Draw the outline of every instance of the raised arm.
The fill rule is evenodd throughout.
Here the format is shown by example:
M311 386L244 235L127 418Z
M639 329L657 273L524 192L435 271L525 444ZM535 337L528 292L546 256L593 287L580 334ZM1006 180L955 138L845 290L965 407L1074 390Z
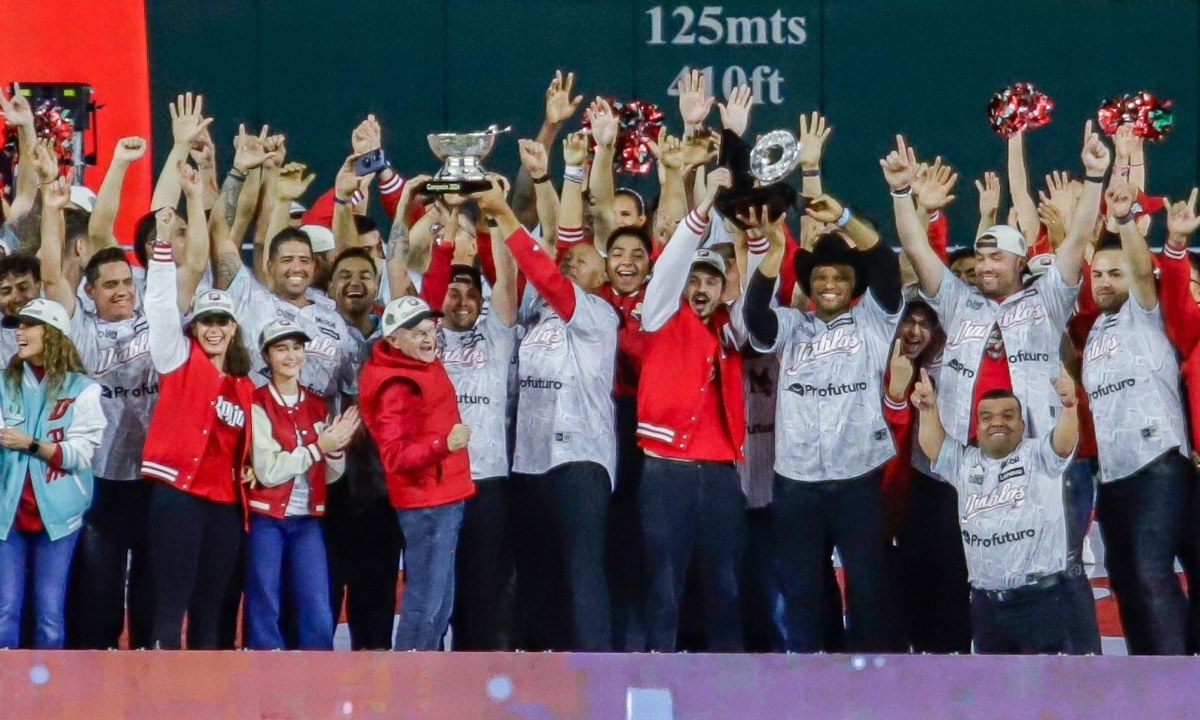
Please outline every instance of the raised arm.
M505 242L493 241L490 243L495 272L495 280L493 284L490 305L491 310L505 327L512 327L516 323L519 305L516 260ZM515 215L510 209L506 213L509 185L506 179L493 173L492 178L492 188L486 194L492 196L484 203L480 203L481 211L485 204L499 215L488 215L489 219L496 224L496 231L506 237L516 231L519 224Z
M111 163L98 192L95 205L89 219L88 234L92 252L105 248L118 245L114 230L115 222L119 211L124 182L129 166L144 156L147 148L146 141L139 137L127 137L118 141L115 147Z
M34 116L30 103L21 93L19 84L13 83L11 98L4 90L0 88L0 112L3 112L5 122L16 128L19 160L31 159L37 139ZM12 216L6 219L12 220L20 217L32 210L37 197L39 181L35 172L17 171L15 194L9 210Z
M1037 238L1039 226L1035 203L1030 192L1025 159L1024 132L1019 130L1008 138L1008 178L1013 207L1016 212L1017 225L1029 244L1033 243Z
M936 296L947 268L929 243L927 226L921 222L912 198L912 184L917 163L915 153L902 136L896 135L897 147L879 162L892 196L896 226L902 248L912 263L922 290L928 296Z
M1065 458L1070 456L1074 451L1079 440L1078 398L1075 384L1068 373L1064 370L1057 379L1051 381L1058 393L1062 406L1062 410L1052 432L1051 443L1054 452L1060 457Z
M41 221L41 240L37 254L41 269L42 286L45 297L62 305L69 317L74 316L76 308L76 289L62 273L63 252L65 241L65 224L63 212L70 199L69 194L70 184L67 178L61 177L41 187L42 204ZM39 147L38 152L47 152Z
M1096 221L1099 216L1101 192L1111 156L1109 150L1092 130L1092 123L1089 119L1085 126L1081 156L1085 172L1083 189L1073 214L1066 238L1055 252L1057 268L1066 285L1075 286L1080 280L1084 253L1094 234Z
M205 216L203 180L197 170L191 168L186 162L181 162L177 172L183 194L186 200L187 224L187 240L178 270L177 283L177 295L180 313L186 313L203 276L210 251L210 236Z
M417 190L433 177L427 175L417 175L403 185L389 234L386 250L387 258L386 269L390 294L389 300L408 295L416 295L416 290L408 273L410 260L412 252L407 219L409 215L410 207L416 194Z
M217 173L215 144L212 138L210 130L206 128L191 145L189 154L200 176L203 193L203 203L206 212L211 211L215 205L219 190L220 184Z
M563 124L573 116L582 101L582 95L573 95L575 80L574 73L569 72L564 79L561 69L555 75L546 91L544 107L545 111L544 120L536 139L549 152L557 138ZM523 168L518 172L513 195L513 206L523 226L532 229L537 223L535 197L532 179L527 169Z
M236 139L233 166L222 188L217 205L210 219L212 223L212 259L214 264L213 283L217 289L227 289L242 266L240 242L250 224L243 214L239 220L239 210L243 185L251 171L261 167L267 160L275 155L266 149L267 128L258 136L247 132L242 124Z
M861 270L866 276L869 291L879 305L890 314L899 311L902 300L902 283L898 256L890 247L881 244L878 232L829 195L822 195L810 201L805 209L808 215L822 224L834 223L843 228L862 257Z
M589 109L592 136L596 143L595 155L591 165L589 177L589 193L593 206L593 243L603 252L606 243L616 226L613 205L615 194L614 163L615 144L619 130L619 120L607 102L598 97Z
M549 174L549 158L546 148L535 140L520 139L519 144L519 151L522 167L531 176L536 200L537 221L541 225L543 244L549 247L556 247L559 218L559 198Z
M175 221L175 209L167 207L156 212L156 239L153 246L146 278L146 294L143 303L148 325L150 354L153 365L160 374L166 374L180 367L187 361L190 350L190 340L182 333L177 286L177 272L171 248L171 229Z
M1129 294L1143 310L1151 310L1158 304L1154 265L1149 247L1137 227L1132 207L1137 198L1137 188L1123 179L1114 177L1110 183L1106 196L1108 208L1117 222L1124 256L1130 270Z
M1187 202L1180 201L1168 207L1167 228L1167 238L1161 260L1161 285L1160 300L1163 305L1163 314L1168 336L1182 356L1187 357L1200 341L1200 308L1191 294L1191 263L1188 250L1190 236L1200 227L1200 221L1195 212L1198 190L1193 188Z
M920 379L915 383L911 397L912 404L919 412L918 442L921 449L932 464L936 464L947 436L939 415L937 395L926 369L922 368L920 372Z
M155 186L151 203L152 212L164 207L175 208L179 202L181 190L177 173L178 164L188 158L192 144L198 140L212 122L212 118L203 118L202 113L204 101L202 95L194 95L189 92L183 95L179 95L174 103L169 104L172 132L174 142Z
M563 231L572 231L567 235L574 235L582 232L583 216L582 184L584 177L584 164L587 154L587 135L581 131L567 135L563 142L564 161L566 165L561 197L558 208L558 224ZM543 236L543 245L552 252L556 246L547 244L547 240Z
M984 175L982 181L976 179L975 184L978 195L979 220L975 236L981 235L987 228L997 224L1001 193L1000 179L995 172L987 171Z
M359 187L359 180L355 173L354 166L355 157L351 154L344 162L335 176L335 195L332 226L335 242L335 254L346 248L359 246L359 237L354 220L353 197Z

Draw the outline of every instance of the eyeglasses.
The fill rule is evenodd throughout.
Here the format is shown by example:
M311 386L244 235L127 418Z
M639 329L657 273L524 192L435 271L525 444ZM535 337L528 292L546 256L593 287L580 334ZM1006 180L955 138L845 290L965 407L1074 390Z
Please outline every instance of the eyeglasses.
M221 327L226 327L232 322L232 318L226 315L208 315L196 319L196 322L203 325L215 325Z

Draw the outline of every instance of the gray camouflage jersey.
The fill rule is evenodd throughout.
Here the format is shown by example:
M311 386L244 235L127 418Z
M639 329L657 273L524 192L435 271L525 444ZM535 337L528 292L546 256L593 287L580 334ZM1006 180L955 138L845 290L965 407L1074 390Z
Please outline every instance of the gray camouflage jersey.
M113 480L136 480L141 478L142 452L149 424L158 400L159 376L151 361L149 327L143 311L138 309L131 319L114 322L101 321L96 315L78 306L71 320L71 338L78 350L88 374L101 388L101 406L107 421L100 447L93 457L92 470L98 477Z
M1023 440L1011 454L1001 459L987 458L977 446L964 446L950 436L946 437L935 466L938 475L957 489L960 525L971 586L983 590L1008 590L1026 585L1067 568L1067 534L1065 516L1063 475L1072 458L1058 456L1051 445L1052 433L1047 433L1039 438Z
M1178 449L1185 457L1189 456L1186 423L1181 405L1179 365L1175 351L1167 337L1160 304L1150 311L1143 310L1132 296L1116 313L1101 315L1092 327L1084 351L1082 380L1088 393L1094 424L1102 482L1112 482L1130 476L1169 450Z

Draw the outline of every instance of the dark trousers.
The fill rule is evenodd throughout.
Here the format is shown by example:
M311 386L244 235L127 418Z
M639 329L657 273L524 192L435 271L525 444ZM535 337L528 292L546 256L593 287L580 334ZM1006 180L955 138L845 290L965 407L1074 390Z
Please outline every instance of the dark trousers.
M611 648L610 604L604 565L605 541L611 486L607 471L597 463L579 462L557 466L545 474L516 476L514 501L517 506L518 528L517 562L518 586L525 617L526 648L532 650L606 651Z
M626 398L614 398L617 447L617 475L608 515L606 565L612 608L613 649L634 652L646 650L645 606L646 574L644 560L645 552L638 498L644 455L637 443L636 430L636 397Z
M836 548L847 576L847 619L846 650L853 651L888 651L894 643L884 564L884 524L881 468L853 479L817 482L800 482L776 475L774 488L773 517L782 588L785 599L785 639L788 652L830 651L829 639L825 630L829 598L827 569L830 543Z
M1096 458L1083 458L1072 461L1064 475L1064 496L1068 529L1068 547L1069 561L1072 566L1082 566L1082 549L1084 540L1090 527L1092 513L1095 506L1096 480L1098 465Z
M775 546L770 507L746 509L747 544L745 569L740 593L743 621L745 650L751 652L781 652L784 648L782 625L784 603L780 586L775 555ZM837 608L837 623L841 626L841 603L838 597Z
M93 504L87 512L74 555L67 605L67 646L74 649L117 649L125 626L127 605L131 649L144 649L152 646L153 620L153 585L151 580L148 535L149 506L155 483L147 480L119 481L96 478Z
M731 463L687 462L646 457L639 492L648 580L646 609L648 649L655 651L676 650L680 604L689 565L696 563L709 651L741 651L743 644L742 620L739 596L746 542L745 501L736 469Z
M1189 492L1194 481L1191 464L1176 451L1170 451L1131 476L1101 485L1098 494L1098 516L1105 547L1105 563L1124 629L1127 647L1130 655L1182 655L1186 650L1187 601L1174 568L1175 559L1183 544Z
M1070 578L1066 573L1058 573L1034 585L1002 593L990 593L979 590L971 590L971 618L976 652L980 654L1099 654L1101 650L1100 636L1096 628L1094 603L1074 591Z
M386 496L373 501L357 512L331 508L324 520L332 587L331 598L335 627L340 617L344 600L352 650L392 650L393 630L396 614L400 553L403 542L396 513Z
M477 494L466 501L464 517L458 540L456 598L452 619L454 649L469 651L515 650L516 577L511 516L512 481L507 478L493 478L476 482Z
M178 649L182 646L181 633L185 613L188 620L188 649L215 649L219 647L220 626L227 592L243 542L242 514L238 504L218 504L181 491L164 483L158 483L152 493L149 515L149 536L155 589L154 646L164 649Z
M898 613L897 626L903 637L903 644L918 653L971 653L971 615L968 576L958 517L958 498L954 486L914 471L911 480L911 513L898 531L892 557L894 561L892 593Z

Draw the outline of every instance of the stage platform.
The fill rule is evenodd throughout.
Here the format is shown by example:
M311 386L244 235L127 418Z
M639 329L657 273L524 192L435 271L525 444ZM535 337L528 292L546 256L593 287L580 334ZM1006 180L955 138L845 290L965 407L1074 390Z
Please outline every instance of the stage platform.
M1059 720L1070 718L1196 718L1200 710L1200 659L1178 658L775 655L703 655L500 653L72 652L0 651L0 719L300 720L319 719L548 720L735 720L837 718L869 719L1000 718Z

